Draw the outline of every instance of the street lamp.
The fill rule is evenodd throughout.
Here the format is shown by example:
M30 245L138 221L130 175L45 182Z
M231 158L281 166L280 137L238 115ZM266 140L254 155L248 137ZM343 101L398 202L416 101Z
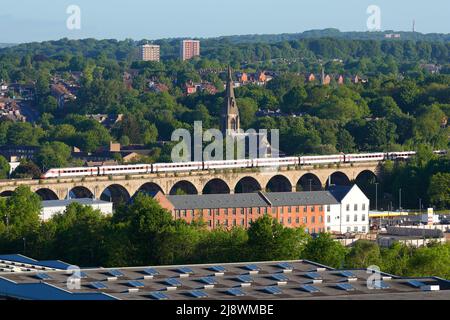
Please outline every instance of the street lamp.
M312 179L308 179L310 188L310 193L312 190Z
M23 237L23 248L24 256L26 253L26 239L27 238Z
M376 194L375 197L375 208L376 206L375 210L376 209L375 211L378 211L378 184L380 183L376 182L375 183Z

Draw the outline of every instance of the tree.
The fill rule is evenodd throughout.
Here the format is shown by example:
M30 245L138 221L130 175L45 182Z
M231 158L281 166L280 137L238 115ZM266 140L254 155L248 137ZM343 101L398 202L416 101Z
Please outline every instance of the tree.
M257 104L253 99L249 98L239 98L237 102L237 103L239 107L239 111L241 126L243 128L249 128L254 121L255 119L255 115L258 110L258 106Z
M274 260L297 259L301 254L302 250L307 238L306 234L302 228L284 228L279 222L268 215L265 215L250 224L248 231L249 242L248 240L249 252L252 260L265 261Z
M447 242L446 244L432 244L426 247L421 247L416 249L408 262L408 276L418 277L427 276L438 276L446 279L450 278L450 246Z
M357 240L354 244L347 256L346 255L345 264L347 268L366 268L372 265L381 266L381 255L379 246L375 243L370 241L364 240Z
M64 213L55 215L52 220L56 227L53 245L55 254L61 259L68 261L73 261L82 266L91 266L98 265L104 258L103 246L104 242L105 219L99 210L95 210L89 206L84 206L77 203L72 203L66 209Z
M38 165L45 171L51 168L61 168L67 166L69 160L71 156L71 151L70 147L65 144L61 142L51 142L43 145L40 150L36 156L36 160Z
M326 233L321 233L315 238L308 241L302 254L302 258L336 268L340 268L343 267L344 261L346 255L347 249L340 243L332 239L330 235Z
M13 172L11 177L15 179L24 179L28 178L39 179L41 176L41 171L38 166L36 166L33 162L29 161L30 162L24 162L19 165L14 172Z
M40 223L41 198L37 194L31 191L29 187L25 186L18 186L11 196L5 201L4 206L0 206L1 208L0 217L8 217L9 227L9 232L12 237L23 237L36 231Z
M281 110L286 113L288 114L302 112L304 111L303 104L305 103L308 96L306 91L304 87L302 86L298 86L293 88L287 93L283 97L283 101L281 106Z
M378 117L392 117L398 115L400 115L402 112L393 98L389 96L384 96L376 99L369 104L369 106L372 112L373 116Z
M9 162L2 156L0 156L0 179L5 179L9 177L10 167Z
M440 172L435 174L431 177L430 182L428 189L428 194L431 204L435 206L440 209L446 209L450 208L450 173L443 173Z

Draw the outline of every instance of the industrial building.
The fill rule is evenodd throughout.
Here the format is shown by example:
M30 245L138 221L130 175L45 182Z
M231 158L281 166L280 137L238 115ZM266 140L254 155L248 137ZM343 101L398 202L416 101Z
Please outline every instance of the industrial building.
M364 269L352 270L338 270L306 260L267 262L259 262L170 266L118 268L100 268L86 269L67 271L64 263L59 262L61 269L57 268L36 270L29 267L40 262L21 256L0 256L0 265L13 264L17 267L30 268L28 271L0 272L0 298L27 300L210 300L283 300L338 299L351 300L382 299L386 300L433 299L450 300L450 281L436 277L416 278L404 278L383 273L373 282L373 271Z
M204 221L209 229L224 227L229 228L236 226L248 228L252 222L266 214L270 215L286 227L304 227L307 232L312 234L323 232L340 233L367 233L369 229L368 211L370 202L358 186L336 186L327 191L268 193L264 192L237 194L173 195L165 195L160 192L153 196L165 208L170 211L175 219L183 219L189 222L200 220Z
M90 206L95 210L100 210L103 214L107 215L113 213L113 203L96 199L86 198L76 199L54 200L42 201L41 214L41 218L44 222L50 219L55 215L59 213L63 213L67 208L70 204L75 203L86 206Z

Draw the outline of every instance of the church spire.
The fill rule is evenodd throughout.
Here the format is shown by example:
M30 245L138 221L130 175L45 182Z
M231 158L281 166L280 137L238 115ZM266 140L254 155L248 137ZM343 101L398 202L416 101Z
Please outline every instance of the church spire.
M228 66L227 75L226 93L223 110L222 111L222 130L225 135L238 131L240 129L240 125L239 112L234 92L234 85L232 77L232 70L230 66Z

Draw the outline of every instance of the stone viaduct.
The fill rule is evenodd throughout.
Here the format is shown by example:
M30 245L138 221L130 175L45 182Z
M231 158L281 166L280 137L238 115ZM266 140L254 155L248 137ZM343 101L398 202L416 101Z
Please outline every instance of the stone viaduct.
M380 163L375 162L349 164L288 167L260 169L232 169L190 172L129 175L63 178L57 179L35 180L6 180L0 181L0 196L9 196L19 185L27 185L44 200L53 200L71 198L96 198L117 203L128 200L140 191L147 192L161 191L166 194L176 194L180 189L183 193L192 194L231 193L245 193L263 190L275 192L287 192L301 190L322 190L330 184L343 185L350 184L361 179L377 179L380 175Z

